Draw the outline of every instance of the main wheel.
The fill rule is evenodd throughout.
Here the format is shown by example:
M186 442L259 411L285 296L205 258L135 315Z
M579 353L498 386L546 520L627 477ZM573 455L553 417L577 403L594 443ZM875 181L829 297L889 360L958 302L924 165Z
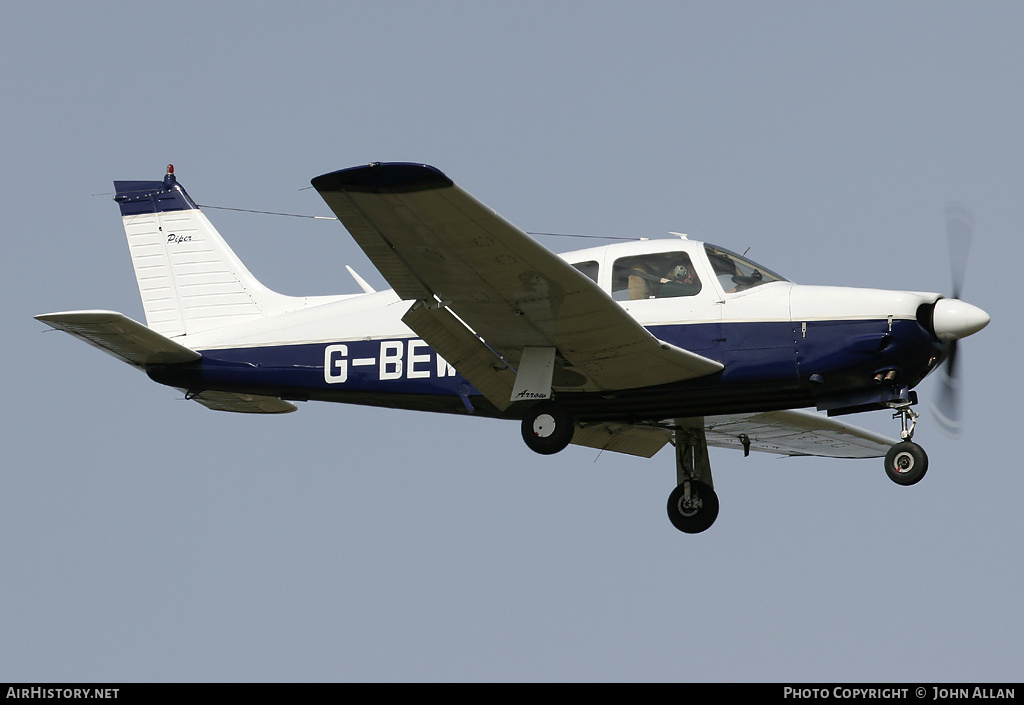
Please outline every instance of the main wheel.
M530 449L540 454L548 455L557 453L562 450L570 443L576 428L571 414L558 403L551 401L544 401L532 406L523 420L521 429L523 438Z
M898 484L906 486L912 485L920 481L924 476L928 467L928 460L925 451L918 445L910 441L903 441L892 446L885 456L885 470L890 479Z
M695 480L690 480L690 499L686 500L685 491L686 483L679 484L670 495L667 508L670 521L679 530L686 533L699 533L704 531L712 525L716 519L719 511L719 501L715 492L708 484Z

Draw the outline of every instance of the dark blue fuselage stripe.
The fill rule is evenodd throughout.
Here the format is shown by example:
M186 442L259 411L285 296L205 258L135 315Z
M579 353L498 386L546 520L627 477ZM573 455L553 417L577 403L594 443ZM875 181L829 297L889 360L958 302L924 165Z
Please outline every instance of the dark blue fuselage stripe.
M697 324L651 327L652 334L669 343L722 362L726 369L715 375L678 384L680 390L689 387L707 389L707 385L747 387L777 384L788 387L805 384L810 375L818 375L837 388L868 382L876 369L898 368L907 385L914 386L930 371L928 361L942 350L915 321L893 321L891 332L888 320L808 322L805 335L801 323L765 322ZM459 396L460 391L477 394L460 375L446 365L432 349L417 338L306 344L201 351L204 359L192 368L196 383L208 388L290 390L299 398L306 391L328 391Z

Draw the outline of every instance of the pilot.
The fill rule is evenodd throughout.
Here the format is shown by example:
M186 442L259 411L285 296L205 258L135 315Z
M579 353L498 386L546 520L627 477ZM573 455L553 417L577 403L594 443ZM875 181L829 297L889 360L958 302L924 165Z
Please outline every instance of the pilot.
M690 296L696 295L701 289L700 283L694 272L687 267L685 263L680 262L671 268L663 279L658 292L658 297L667 297Z

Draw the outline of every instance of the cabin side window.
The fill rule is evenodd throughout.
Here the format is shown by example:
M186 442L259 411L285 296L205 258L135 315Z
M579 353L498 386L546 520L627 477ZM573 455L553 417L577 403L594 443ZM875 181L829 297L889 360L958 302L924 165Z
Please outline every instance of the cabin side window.
M595 282L596 284L598 280L598 272L599 266L597 261L587 261L585 262L573 263L572 266Z
M615 261L612 276L612 297L617 300L634 300L688 296L694 296L701 291L702 286L688 254L684 252L668 252L633 256L621 258Z

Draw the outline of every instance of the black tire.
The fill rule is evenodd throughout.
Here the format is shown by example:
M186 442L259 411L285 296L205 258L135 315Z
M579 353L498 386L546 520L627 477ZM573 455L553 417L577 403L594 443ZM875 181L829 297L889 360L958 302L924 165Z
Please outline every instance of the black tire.
M549 455L557 453L564 449L571 441L575 430L575 425L571 414L558 403L551 401L542 401L530 408L522 423L521 429L523 438L529 448L538 454Z
M675 528L683 532L693 534L705 531L713 524L719 514L719 501L714 489L702 482L694 480L690 482L691 501L695 498L699 499L699 507L682 507L686 485L680 483L670 495L667 506L669 518Z
M885 467L886 473L892 481L900 485L908 486L918 483L924 476L928 467L928 460L925 451L918 445L909 441L903 441L892 446L885 456Z

